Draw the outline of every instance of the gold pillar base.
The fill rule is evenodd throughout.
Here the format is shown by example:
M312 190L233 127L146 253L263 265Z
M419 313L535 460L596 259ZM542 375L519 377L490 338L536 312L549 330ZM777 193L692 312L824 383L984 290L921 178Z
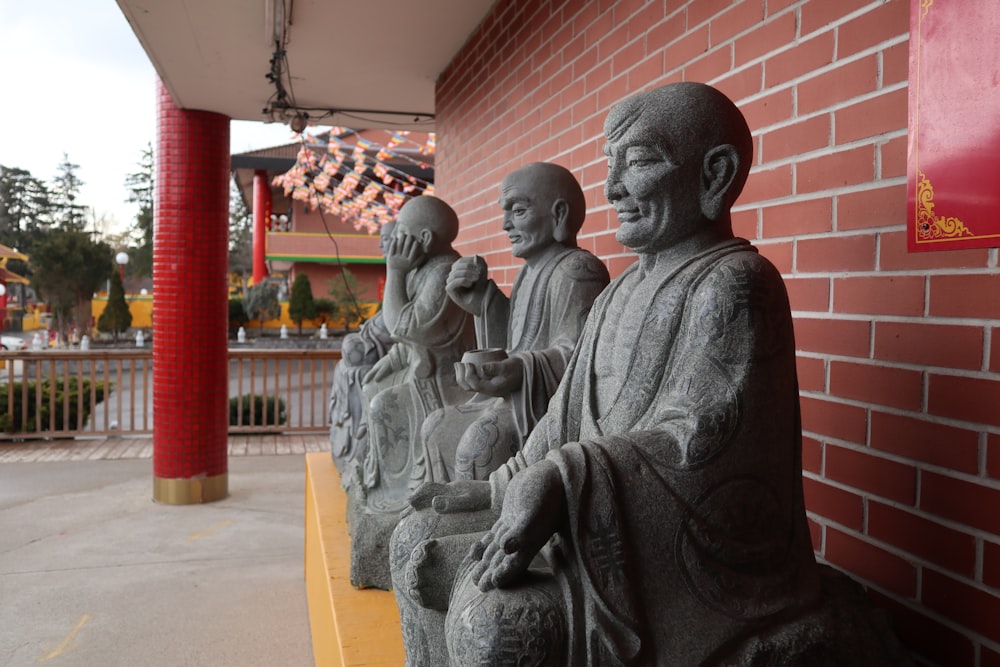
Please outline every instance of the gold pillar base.
M158 502L177 505L205 503L225 499L228 495L228 472L216 476L185 479L171 479L154 477L153 499Z

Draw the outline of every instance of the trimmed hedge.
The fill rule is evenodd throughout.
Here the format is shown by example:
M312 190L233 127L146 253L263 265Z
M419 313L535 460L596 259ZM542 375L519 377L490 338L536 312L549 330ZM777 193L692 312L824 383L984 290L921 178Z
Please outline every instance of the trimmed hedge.
M240 397L232 397L229 401L229 426L264 426L285 424L287 420L285 400L270 396L266 398L258 394L246 394ZM275 403L277 399L278 407L277 421L275 421ZM251 422L251 400L253 405L252 410L253 418Z
M35 399L39 384L38 380L28 380L26 389L23 382L0 385L0 429L7 433L31 433L36 431L36 414L40 414L40 431L48 431L54 412L56 430L79 430L86 424L90 414L91 381L87 379L80 381L75 377L70 377L68 383L62 378L55 380L53 394L53 380L45 379L41 381L41 403L38 407ZM96 382L94 386L95 404L100 403L111 389L111 382L107 388L104 382ZM22 424L23 400L27 400L27 420ZM13 412L8 414L9 394L13 389ZM80 411L79 397L82 392L83 397L82 415ZM68 406L65 403L68 392ZM64 411L68 407L68 414Z

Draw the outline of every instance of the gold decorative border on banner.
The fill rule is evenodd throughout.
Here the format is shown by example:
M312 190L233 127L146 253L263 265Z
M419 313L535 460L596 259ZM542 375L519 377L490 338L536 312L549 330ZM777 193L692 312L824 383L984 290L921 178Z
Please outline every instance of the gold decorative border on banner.
M934 212L934 190L929 178L919 168L919 101L922 30L923 22L935 0L920 0L920 11L918 19L917 48L917 113L915 125L914 152L916 169L918 176L916 187L915 224L916 242L921 243L946 240L962 237L977 237L958 217L936 216Z
M918 172L918 179L916 191L916 205L915 214L918 239L922 241L948 239L965 236L974 236L971 232L959 218L953 217L937 216L934 212L934 194L933 185L923 172Z
M183 479L154 478L153 500L161 503L177 505L205 503L223 499L228 496L228 473L207 477Z

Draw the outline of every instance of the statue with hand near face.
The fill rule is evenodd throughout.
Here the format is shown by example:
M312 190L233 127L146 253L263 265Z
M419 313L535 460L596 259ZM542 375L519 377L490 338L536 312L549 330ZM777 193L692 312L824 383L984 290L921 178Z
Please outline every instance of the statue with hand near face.
M363 393L368 428L369 448L348 493L348 521L352 538L351 582L362 587L389 588L388 541L414 487L412 472L422 459L421 427L428 414L442 407L466 401L472 394L457 384L453 367L465 351L475 347L475 334L472 317L449 299L445 288L452 265L460 256L451 246L458 233L458 219L453 209L441 199L430 196L412 198L401 207L386 253L387 274L382 307L383 322L395 343L363 378Z

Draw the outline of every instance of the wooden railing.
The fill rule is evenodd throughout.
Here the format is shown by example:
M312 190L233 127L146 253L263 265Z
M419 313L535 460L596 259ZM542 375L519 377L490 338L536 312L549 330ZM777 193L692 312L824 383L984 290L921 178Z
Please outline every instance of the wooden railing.
M153 430L153 393L154 373L151 349L113 349L20 351L0 352L0 440L150 434ZM260 433L323 432L328 430L328 400L334 367L341 351L330 349L297 350L229 349L229 395L231 399L248 395L260 398L231 401L230 433ZM267 408L267 416L252 408L256 402Z

